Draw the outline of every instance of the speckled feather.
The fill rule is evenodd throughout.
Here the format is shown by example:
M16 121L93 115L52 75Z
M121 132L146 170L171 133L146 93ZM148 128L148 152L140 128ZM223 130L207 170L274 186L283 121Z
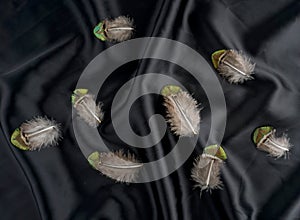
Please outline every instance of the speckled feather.
M55 121L51 120L46 117L36 117L34 118L23 123L22 123L20 127L21 133L26 134L30 134L53 126L53 129L47 131L34 136L30 137L27 138L29 145L29 149L32 150L38 150L45 147L54 146L58 145L58 142L61 137L60 125Z
M209 190L218 189L222 188L222 182L220 179L220 169L223 162L222 160L215 160L205 154L201 154L203 155L198 156L195 161L191 176L196 183L198 183L194 186L201 188L201 192L203 190ZM210 166L211 161L213 161L212 169L211 170L211 174L209 178L209 183L207 186L206 184L208 177Z
M77 111L77 113L79 116L81 118L88 124L92 127L96 127L99 125L99 121L92 115L88 109L89 109L97 116L99 120L102 120L104 115L103 111L102 110L102 104L100 103L96 104L96 103L94 99L94 95L89 94L85 94L83 98L84 100L83 100L86 106L84 106L83 102L79 102L78 104L74 104L74 107ZM75 102L80 98L82 98L83 97L76 97Z
M282 134L284 135L280 137L276 137L275 134L275 132L272 132L272 133L264 142L257 146L258 149L269 153L270 156L274 157L279 158L283 156L286 157L288 153L288 152L292 146L290 142L289 143L289 139L286 134ZM281 148L275 146L277 145L281 146L283 148ZM272 142L276 144L275 145L273 144L272 143ZM286 149L281 149L284 148Z
M251 75L253 75L254 74L255 64L251 62L250 58L244 54L240 51L233 50L229 50L223 59L228 62L232 65L246 74L247 76L244 75L240 73L231 67L225 64L224 62L220 62L218 66L218 70L220 74L221 75L227 79L230 83L243 83L244 81L252 79Z
M135 181L141 168L143 164L139 162L138 161L133 154L127 153L127 155L125 155L123 151L119 150L120 151L112 152L106 152L100 153L100 162L97 164L96 169L100 171L101 173L118 182L124 182L128 183L133 182ZM108 165L116 166L120 166L123 168L117 168L111 167ZM131 168L136 165L137 167Z
M119 29L110 30L108 29L117 28L134 28L133 21L133 20L125 16L120 16L116 18L111 20L105 20L105 26L106 24L105 30L106 28L106 36L108 41L112 41L121 42L127 40L131 38L133 34L133 30L117 30Z
M164 103L167 109L167 114L168 122L170 123L171 129L176 135L181 136L193 136L195 131L196 135L199 131L200 123L200 110L197 101L188 93L184 91L179 92L179 93L169 96L164 97L165 102ZM172 99L176 99L186 117L185 118L180 110L176 105Z

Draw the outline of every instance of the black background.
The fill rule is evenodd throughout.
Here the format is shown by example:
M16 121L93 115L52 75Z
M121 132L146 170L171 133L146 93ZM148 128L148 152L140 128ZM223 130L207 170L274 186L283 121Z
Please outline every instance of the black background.
M181 219L300 219L300 211L299 142L300 82L299 75L300 43L299 0L250 0L165 0L153 1L131 0L75 0L71 1L51 0L0 0L0 118L1 122L0 139L0 219L6 220L67 219ZM179 79L203 106L200 139L194 152L184 166L166 178L147 184L117 184L91 168L76 143L72 129L70 96L82 71L95 56L113 44L100 42L92 33L94 26L102 19L127 14L134 19L136 27L135 37L164 37L182 42L196 50L209 62L211 53L218 49L231 48L246 51L257 64L255 79L242 85L231 85L218 76L224 91L227 107L227 125L223 145L229 158L222 170L223 190L215 190L212 194L203 193L201 199L199 189L194 189L190 174L194 157L201 153L210 128L210 115L209 104L200 86L194 83L187 73L177 66L163 61L147 60L128 63L113 73L97 96L105 105L105 112L109 111L113 96L124 83L134 76L150 72L162 72ZM10 135L22 122L37 115L47 115L62 123L64 138L58 147L44 149L38 152L22 152L10 144ZM251 134L254 128L268 123L278 128L278 133L287 132L294 146L288 159L274 159L257 150L251 141ZM131 117L133 129L141 135L148 134L147 119L154 113L164 113L159 95L142 97L133 107ZM169 133L162 141L164 149L158 147L147 150L131 149L144 161L160 158L171 149L176 139ZM117 138L110 123L110 119L106 118L98 130L113 150L127 146Z

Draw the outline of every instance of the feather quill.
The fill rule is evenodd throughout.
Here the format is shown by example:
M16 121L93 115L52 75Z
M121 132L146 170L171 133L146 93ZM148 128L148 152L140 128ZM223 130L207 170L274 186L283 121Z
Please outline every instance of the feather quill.
M95 34L97 38L101 39L102 41L106 41L114 42L112 41L121 42L130 39L133 35L134 29L133 20L125 16L120 16L112 20L107 19L97 25L94 30L94 34Z
M106 176L119 182L124 182L129 183L135 181L137 177L139 172L143 165L143 163L138 162L138 161L133 154L128 153L125 156L124 151L120 150L115 152L100 152L102 153L96 152L92 153L89 157L88 160L92 166Z
M262 126L254 130L253 136L253 140L259 150L267 152L271 156L277 158L283 157L284 156L286 158L290 149L292 146L287 135L288 134L284 134L280 137L277 137L276 134L276 129L275 129L271 126Z
M171 129L176 135L181 136L192 136L198 134L200 126L200 110L197 102L190 94L182 90L177 86L170 85L163 88L161 93L164 97L164 105L167 110L167 115L168 121L171 127Z
M23 150L39 150L42 148L49 146L54 146L58 145L58 141L61 139L61 135L60 126L56 121L48 119L47 117L36 117L31 120L25 122L21 124L20 128L16 129L12 135L11 142L17 147Z
M205 148L204 153L197 157L194 163L194 167L193 167L191 176L196 183L198 183L194 186L201 188L201 192L204 190L210 191L216 189L221 189L222 187L222 182L220 179L220 172L221 166L224 162L223 161L227 159L225 152L222 147L221 147L217 145L212 145Z
M240 51L232 50L221 50L217 51L212 54L212 58L214 66L219 72L221 76L225 77L230 83L242 83L245 81L253 79L252 75L254 74L255 64L251 62L250 58Z
M88 90L86 89L76 89L73 94L72 97L72 101L73 105L76 110L79 117L83 119L89 126L93 127L97 127L102 121L104 114L102 110L102 103L96 103L94 99L94 95L90 94L88 94Z

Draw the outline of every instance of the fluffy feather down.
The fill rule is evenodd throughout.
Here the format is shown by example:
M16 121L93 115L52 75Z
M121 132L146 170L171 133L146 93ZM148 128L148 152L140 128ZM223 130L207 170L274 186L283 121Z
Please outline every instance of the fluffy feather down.
M182 91L176 94L163 97L165 100L164 104L167 109L167 115L168 121L171 125L171 129L176 135L181 136L192 136L198 134L200 126L200 110L197 102L188 92Z
M112 41L121 42L129 39L132 37L134 29L133 20L125 16L120 16L116 18L111 20L105 20L105 31L106 37L108 41Z
M203 190L209 190L218 189L222 188L222 182L220 179L220 169L223 162L222 160L215 158L217 159L212 159L211 155L203 154L196 158L193 169L192 170L192 174L191 176L196 183L198 183L194 186L201 188L201 192Z
M226 78L227 78L230 83L242 83L247 80L253 79L252 75L254 74L255 64L251 62L250 58L244 54L240 51L232 50L228 50L222 59L219 63L218 68L219 74ZM236 70L237 69L243 72L245 74L243 74Z
M258 143L257 147L258 149L269 153L270 156L274 157L279 158L283 156L286 157L289 151L292 146L290 142L289 143L289 139L286 134L282 134L284 135L280 137L276 137L275 135L275 131L272 131L272 132L265 140L260 143Z
M143 165L142 163L138 162L133 154L127 153L127 155L125 155L123 151L119 150L120 151L112 152L105 152L100 153L100 162L96 165L96 169L106 176L115 180L118 182L124 182L128 183L133 182L135 181L141 168Z
M30 149L31 150L38 150L45 147L50 146L56 146L61 136L60 126L56 121L48 119L47 117L36 117L31 120L24 122L20 127L21 135L27 143L26 143ZM44 132L39 133L37 132L43 131L44 129ZM32 135L32 134L36 134L37 135Z
M104 114L102 110L102 104L100 103L96 104L95 100L94 99L94 95L88 94L87 94L82 97L78 96L77 98L76 96L74 107L77 111L77 113L79 116L81 118L88 124L92 127L97 127L101 122L103 118Z

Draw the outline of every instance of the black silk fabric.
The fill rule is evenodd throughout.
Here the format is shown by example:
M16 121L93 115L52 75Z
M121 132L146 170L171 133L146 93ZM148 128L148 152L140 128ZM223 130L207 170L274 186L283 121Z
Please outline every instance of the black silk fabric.
M0 139L0 220L61 220L72 219L76 220L95 219L109 220L126 219L160 220L237 219L300 219L300 156L299 142L300 82L299 75L300 63L300 0L263 1L259 0L160 0L156 1L130 0L1 0L0 5L0 118L1 122ZM222 171L223 190L215 190L210 193L203 192L201 198L199 188L195 188L190 174L194 159L202 153L210 128L211 117L210 106L201 85L197 84L187 71L174 64L161 60L147 59L130 62L117 69L104 84L96 98L104 103L104 111L109 114L113 97L120 87L133 77L147 73L163 73L180 81L201 104L201 130L195 150L184 165L167 177L150 183L128 184L116 183L91 168L76 142L72 126L72 108L70 97L82 72L93 58L114 44L100 41L93 34L93 27L107 17L113 18L121 15L128 15L134 19L136 28L135 37L162 37L178 41L191 47L203 56L212 67L210 57L213 52L220 49L237 49L248 53L256 64L255 79L240 85L232 85L218 75L226 99L227 123L222 145L227 153L228 159ZM10 142L11 133L24 121L39 115L47 115L62 124L63 138L58 147L47 148L40 151L24 152L14 147ZM287 132L293 145L289 159L275 159L256 149L251 140L251 133L259 125L272 124L280 133ZM145 162L159 159L171 150L177 138L168 131L160 144L148 149L137 149L124 144L117 136L108 116L97 130L112 150L123 148L129 149ZM138 99L132 107L130 117L132 128L139 136L149 134L148 119L154 114L165 114L161 96L148 95Z

